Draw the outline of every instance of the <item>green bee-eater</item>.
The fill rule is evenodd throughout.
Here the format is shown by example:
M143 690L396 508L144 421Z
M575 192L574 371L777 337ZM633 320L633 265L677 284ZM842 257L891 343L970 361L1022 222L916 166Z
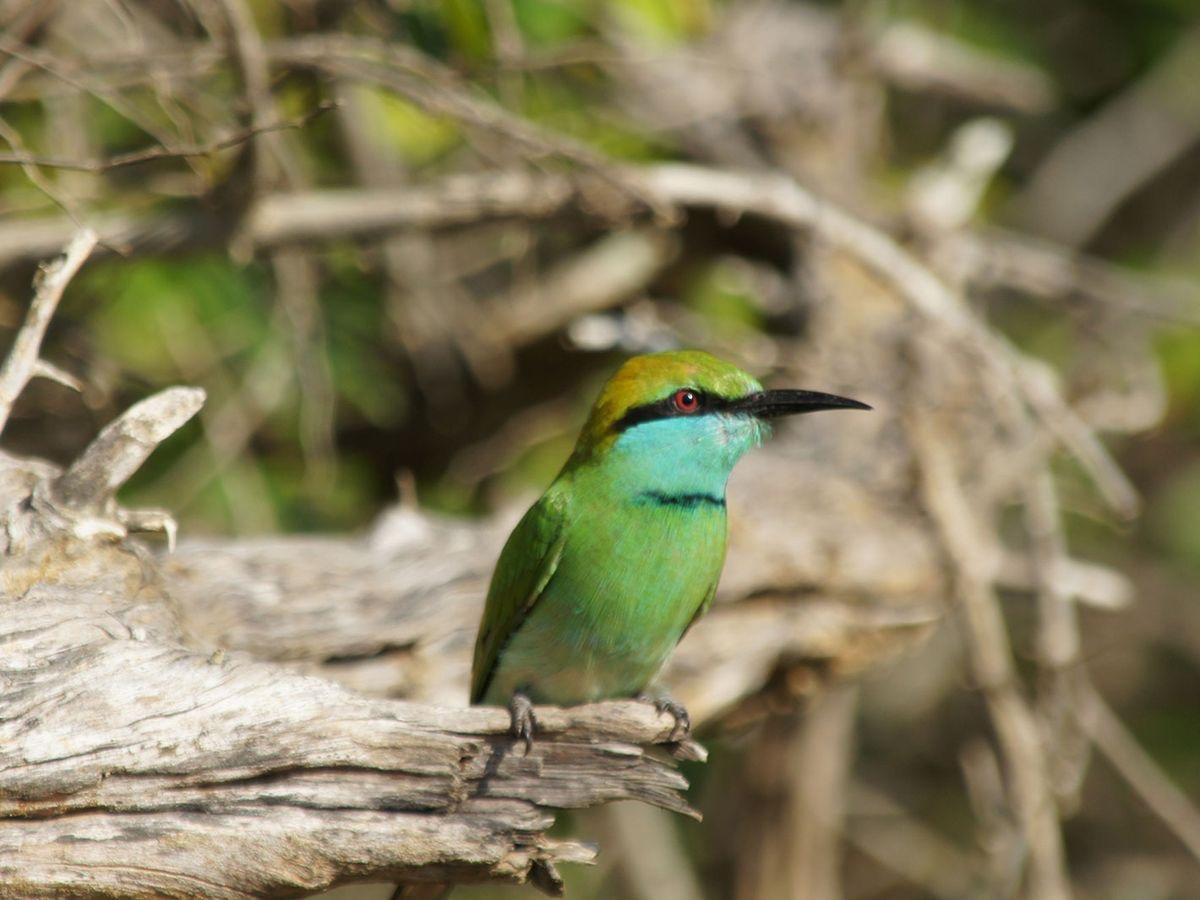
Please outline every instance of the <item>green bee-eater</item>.
M823 393L795 390L765 390L751 375L702 351L677 351L641 356L628 360L604 386L565 466L540 499L524 515L506 542L493 575L474 652L471 702L511 706L514 730L529 742L534 724L530 710L533 702L565 705L642 695L684 633L710 607L727 550L726 482L738 458L761 442L773 417L836 408L870 408L856 401ZM672 712L684 733L688 726L686 710L663 699L657 705Z

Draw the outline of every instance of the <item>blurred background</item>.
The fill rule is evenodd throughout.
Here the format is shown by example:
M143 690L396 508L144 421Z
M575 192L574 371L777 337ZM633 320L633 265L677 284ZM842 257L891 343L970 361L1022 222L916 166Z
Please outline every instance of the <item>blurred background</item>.
M65 463L129 403L172 383L204 386L205 411L150 459L123 499L172 510L185 538L308 532L364 533L402 497L433 515L504 521L554 477L601 382L629 354L686 345L733 359L771 383L847 393L876 406L872 419L791 423L731 484L732 558L721 598L839 624L802 649L745 645L762 670L738 683L702 681L705 653L695 650L669 675L679 697L700 707L710 762L686 769L703 825L624 807L565 819L561 827L601 841L600 866L565 873L571 896L659 898L1200 897L1200 246L1200 12L1191 0L917 0L838 3L714 0L0 0L0 329L20 324L38 262L55 254L80 222L98 227L103 247L68 291L42 354L63 371L24 393L5 432L5 449ZM833 204L833 214L788 211L790 185ZM479 888L461 897L509 896L531 888ZM713 200L718 173L735 173L732 190ZM672 161L696 165L669 186ZM407 696L454 697L458 685Z

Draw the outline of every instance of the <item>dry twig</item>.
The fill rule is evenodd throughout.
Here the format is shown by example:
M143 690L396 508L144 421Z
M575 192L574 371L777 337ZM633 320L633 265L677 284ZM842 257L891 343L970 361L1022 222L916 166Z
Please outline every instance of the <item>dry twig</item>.
M35 292L25 321L18 332L8 356L0 370L0 433L4 428L13 404L31 378L48 370L44 367L39 368L38 355L43 337L65 288L89 256L97 241L96 233L85 228L77 234L64 249L61 257L40 269L35 284Z

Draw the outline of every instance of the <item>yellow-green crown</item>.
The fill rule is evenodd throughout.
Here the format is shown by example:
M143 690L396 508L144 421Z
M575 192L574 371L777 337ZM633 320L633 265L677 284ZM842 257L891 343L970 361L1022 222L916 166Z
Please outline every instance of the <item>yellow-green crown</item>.
M614 427L631 409L660 400L683 388L693 388L705 394L726 398L738 398L762 389L758 381L737 367L702 351L687 350L662 352L634 357L623 364L604 386L579 437L576 454L590 452L604 448L616 438Z

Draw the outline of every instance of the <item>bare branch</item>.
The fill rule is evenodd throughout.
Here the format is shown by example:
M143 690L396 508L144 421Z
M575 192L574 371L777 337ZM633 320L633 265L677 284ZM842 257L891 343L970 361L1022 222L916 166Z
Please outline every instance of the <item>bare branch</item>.
M82 381L63 369L45 360L39 359L34 366L33 377L39 377L56 382L77 392L82 392L84 386Z
M77 233L64 249L62 256L41 268L35 281L35 292L25 321L19 330L9 354L0 371L0 433L4 428L13 404L31 378L38 373L38 353L46 330L65 288L89 256L97 241L97 234L88 228Z
M66 472L53 483L49 493L56 501L70 510L86 513L99 513L112 501L116 492L137 470L159 444L177 430L202 407L206 393L200 388L174 386L136 404L103 429Z
M548 836L552 807L585 806L617 799L638 799L694 815L680 793L687 783L662 756L639 745L669 741L675 720L647 704L627 702L569 709L538 709L539 735L530 754L517 754L505 710L434 707L372 699L325 680L305 677L234 651L212 653L192 646L153 558L97 529L66 533L57 527L60 513L111 505L111 493L153 447L198 408L202 392L177 387L140 403L104 431L65 476L46 466L24 465L26 495L0 510L0 536L23 535L4 543L0 639L5 647L0 688L0 896L242 896L310 893L349 880L534 882L552 891L561 889L554 864L591 860L593 850ZM153 527L150 514L115 511L118 525ZM691 743L682 750L702 759L703 749ZM20 479L9 479L5 490L21 490Z
M1028 114L1044 113L1053 107L1056 93L1051 78L1036 68L987 53L944 34L930 30L914 22L899 22L882 29L872 48L873 61L887 79L905 89L948 95Z
M490 303L498 339L513 345L521 345L553 332L580 315L606 308L628 298L643 289L678 252L677 242L667 233L657 230L643 229L610 235L546 273L542 278Z

